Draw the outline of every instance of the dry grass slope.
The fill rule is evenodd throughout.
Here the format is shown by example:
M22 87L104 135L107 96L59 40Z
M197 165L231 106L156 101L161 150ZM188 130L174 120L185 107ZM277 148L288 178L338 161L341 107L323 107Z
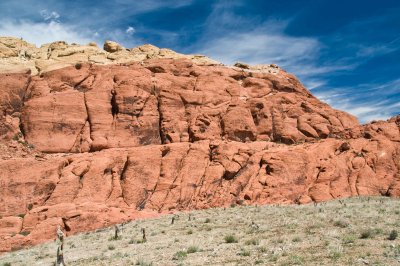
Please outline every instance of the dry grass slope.
M120 227L119 237L115 238L115 228L111 227L94 232L67 237L64 250L65 262L69 265L280 265L400 265L400 241L397 235L400 230L400 200L377 197L369 197L333 201L317 205L287 206L235 206L224 209L212 209L165 216L155 219L133 221ZM56 242L46 244L5 254L0 257L0 265L51 265L55 260ZM142 228L146 229L146 241L143 241Z

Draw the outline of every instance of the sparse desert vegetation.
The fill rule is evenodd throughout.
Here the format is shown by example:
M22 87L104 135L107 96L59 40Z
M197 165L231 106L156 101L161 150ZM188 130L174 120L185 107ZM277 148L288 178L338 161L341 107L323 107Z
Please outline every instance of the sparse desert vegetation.
M159 218L134 221L119 227L118 237L114 226L93 232L70 236L65 239L64 258L67 265L400 265L400 241L398 235L400 227L400 200L378 197L366 197L332 201L316 205L258 206L239 206L211 209L163 216ZM1 255L0 265L50 265L55 262L57 246L56 242L50 242L45 244ZM173 216L174 223L170 224ZM145 228L147 236L143 234Z

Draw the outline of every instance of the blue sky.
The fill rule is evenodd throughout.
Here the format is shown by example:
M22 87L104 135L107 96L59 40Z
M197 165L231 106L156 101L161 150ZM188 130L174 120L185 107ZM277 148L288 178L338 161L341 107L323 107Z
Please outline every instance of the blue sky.
M121 43L128 48L147 43L185 53L201 53L227 64L242 61L253 64L262 63L275 63L295 75L319 98L335 107L349 112L357 116L362 123L377 119L385 119L400 113L400 0L380 0L348 1L336 0L263 0L233 0L229 1L219 0L162 0L140 0L54 1L50 0L32 1L26 0L12 1L2 0L0 4L0 35L11 35L23 38L38 45L57 40L65 40L69 42L86 43L94 40L101 45L107 38Z

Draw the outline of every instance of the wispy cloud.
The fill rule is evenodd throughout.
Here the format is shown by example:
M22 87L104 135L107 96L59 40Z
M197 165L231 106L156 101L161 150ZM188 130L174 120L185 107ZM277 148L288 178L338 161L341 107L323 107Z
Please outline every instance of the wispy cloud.
M312 37L291 36L284 32L291 20L290 18L282 19L269 19L264 21L260 21L255 18L242 16L234 12L235 7L239 7L245 2L237 1L234 5L229 1L219 1L214 5L214 9L205 22L206 29L203 37L191 48L198 53L202 53L229 65L239 61L241 61L252 64L268 64L275 63L286 70L295 74L300 77L301 81L310 89L325 85L327 81L319 75L336 71L342 71L354 69L357 65L339 60L332 62L323 62L319 61L321 53L326 47L318 38Z
M40 11L40 15L42 16L45 21L51 20L53 21L57 21L60 17L59 13L55 11L51 11L51 12L46 9Z
M319 64L318 59L322 45L316 38L296 37L289 36L284 33L285 27L285 23L270 21L260 26L254 28L250 31L240 32L229 32L210 39L204 43L199 52L207 55L229 65L234 63L240 61L252 64L267 64L274 63L288 71L294 73L299 76L304 84L311 89L318 86L321 86L327 82L322 79L318 75L335 71L348 70L352 69L356 66L347 64L333 64L325 66Z
M360 122L364 123L369 121L387 119L395 114L399 114L400 104L397 99L400 95L400 79L396 79L383 84L363 84L353 87L329 88L322 91L315 91L315 95L323 101L340 110L345 110L359 118Z
M252 64L269 63L276 63L285 67L289 67L297 64L302 61L308 61L312 60L317 56L320 45L317 40L310 38L300 38L287 36L282 33L284 29L272 31L268 30L273 23L266 23L263 27L258 27L249 32L231 32L211 40L204 45L202 52L206 53L227 64L231 64L237 61L245 61Z
M83 44L92 41L102 43L107 39L111 39L120 43L128 47L132 47L139 44L139 37L135 36L136 28L125 24L131 18L136 15L152 12L165 8L171 9L175 9L187 6L192 4L194 0L167 0L163 1L153 0L134 1L128 0L121 0L102 2L97 5L93 5L90 1L82 2L77 4L70 1L44 1L38 2L33 8L31 0L21 0L17 2L0 2L0 35L21 37L39 46L45 43L61 40ZM73 12L63 13L62 10L73 10ZM163 33L168 37L172 34Z
M42 44L62 40L72 43L74 42L76 43L85 44L93 40L93 39L97 40L96 36L92 33L88 31L83 31L82 29L78 29L70 25L66 25L55 21L43 22L35 22L27 20L18 21L6 20L0 20L0 32L2 36L11 36L20 37L26 40L39 46Z
M126 33L128 34L132 34L136 31L135 30L132 26L128 26L127 30L126 28Z

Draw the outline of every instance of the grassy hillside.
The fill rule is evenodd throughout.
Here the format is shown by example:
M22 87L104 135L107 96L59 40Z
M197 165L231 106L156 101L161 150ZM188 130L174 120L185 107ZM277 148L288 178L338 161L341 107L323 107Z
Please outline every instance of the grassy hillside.
M123 226L119 239L113 239L114 231L113 227L78 235L67 237L64 254L66 265L281 265L400 265L400 229L400 201L388 198L371 197L338 200L316 205L290 206L234 206L225 209L219 208L165 216L155 219L134 221ZM51 242L46 244L6 254L0 255L0 265L50 265L55 261L56 243ZM142 227L146 230L146 242L142 241ZM171 217L175 217L173 225Z

